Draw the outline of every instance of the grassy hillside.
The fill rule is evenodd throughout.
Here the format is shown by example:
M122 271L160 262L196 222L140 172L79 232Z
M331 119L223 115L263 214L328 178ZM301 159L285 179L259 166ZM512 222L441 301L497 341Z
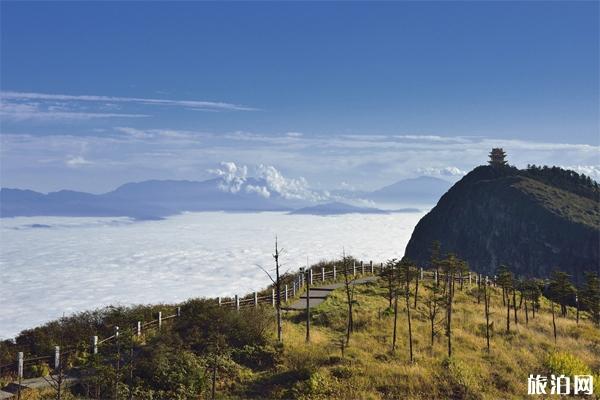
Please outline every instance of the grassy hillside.
M558 340L554 342L550 304L544 297L534 320L529 309L529 324L525 324L524 309L518 312L519 324L515 326L511 310L511 332L506 334L506 313L499 288L492 288L491 308L493 325L490 354L486 350L483 299L479 305L472 289L456 290L453 320L453 357L448 359L443 324L439 324L439 333L431 347L429 322L422 313L425 307L422 300L431 293L421 282L417 309L411 307L414 353L414 363L409 361L406 313L402 298L399 304L397 352L390 352L394 312L389 308L382 281L356 286L355 329L342 358L341 340L346 328L345 292L337 290L322 304L312 311L311 342L305 343L305 315L301 312L285 312L283 326L283 346L276 343L273 310L269 306L237 312L204 300L192 300L182 305L182 317L165 326L161 333L152 332L136 342L140 349L135 362L135 398L151 399L168 398L210 398L212 367L216 356L218 360L216 398L335 399L519 399L527 397L527 378L529 374L596 374L596 394L600 393L600 332L582 312L578 325L575 320L575 311L570 308L568 318L556 317ZM98 369L93 382L99 387L99 397L112 397L114 371ZM127 398L129 383L124 372L119 388L122 398ZM81 352L78 362L85 366L84 359L90 356ZM82 395L85 384L75 390ZM437 320L444 320L442 309ZM28 398L41 398L37 393ZM127 359L122 368L127 371Z
M284 328L285 342L279 374L304 371L303 379L278 385L278 379L251 376L246 386L251 386L256 379L264 381L262 389L266 397L281 398L398 399L427 399L466 398L475 399L524 398L527 394L527 378L529 374L565 373L571 375L578 373L600 372L600 331L588 321L580 320L578 326L573 318L557 318L558 343L554 343L551 314L548 301L542 300L541 309L534 319L529 314L529 322L526 327L524 312L519 312L519 324L515 327L511 318L511 333L506 333L506 313L499 290L494 290L491 306L494 334L491 340L491 353L487 354L486 349L483 301L479 306L467 288L464 292L457 291L454 321L453 358L447 359L446 339L442 329L431 348L429 321L417 312L412 312L415 359L413 363L409 362L407 323L404 306L399 316L399 346L394 354L390 353L393 318L393 313L388 309L384 289L375 283L357 287L356 330L342 359L339 341L345 329L345 294L339 291L313 312L314 327L310 344L305 344L304 325L291 315L286 316ZM427 296L427 291L421 288L419 296ZM236 394L245 397L243 389ZM595 393L600 393L597 381ZM564 367L559 363L568 359Z
M517 182L513 186L518 188L534 198L540 204L555 214L561 217L579 224L583 224L595 229L600 229L600 204L597 200L574 193L570 191L561 189L530 178L523 178Z

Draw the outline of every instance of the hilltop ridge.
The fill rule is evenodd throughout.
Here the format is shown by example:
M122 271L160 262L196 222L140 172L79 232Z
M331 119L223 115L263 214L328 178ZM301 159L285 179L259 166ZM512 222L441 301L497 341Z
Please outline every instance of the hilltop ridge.
M557 167L542 167L530 166L523 170L508 165L498 166L479 166L465 176L443 195L437 205L419 221L406 248L405 255L412 260L426 265L429 261L431 243L436 240L442 243L442 252L453 252L469 262L473 270L493 274L499 265L506 264L519 275L545 277L556 267L571 274L576 282L581 281L584 271L600 271L600 191L596 182L583 175Z

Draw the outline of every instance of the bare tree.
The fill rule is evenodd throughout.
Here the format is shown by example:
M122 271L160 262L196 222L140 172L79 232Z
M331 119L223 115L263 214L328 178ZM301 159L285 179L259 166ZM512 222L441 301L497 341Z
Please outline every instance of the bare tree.
M343 252L342 261L344 281L344 285L346 294L348 311L347 318L346 341L348 345L350 337L354 329L353 316L354 292L354 283L355 279L353 275L350 278L349 265L351 261L351 257L346 256L345 249Z
M555 318L554 301L551 301L552 320L553 326L553 330L555 345L557 341L557 334Z
M435 336L436 337L441 329L437 327L444 322L444 318L438 320L439 315L444 306L445 297L441 293L440 287L433 281L431 285L425 285L428 290L426 297L424 297L423 302L426 306L426 310L416 310L426 317L430 325L430 338L431 350L433 350Z
M514 284L512 289L513 295L513 302L514 320L515 326L518 325L517 311L516 292L516 282L515 285Z
M397 290L395 290L394 301L394 316L393 329L392 346L392 350L391 348L392 353L396 353L395 352L397 337L397 326L398 306L398 295Z
M273 284L275 288L275 305L276 309L277 331L277 337L279 342L282 342L282 329L281 306L281 297L280 262L280 258L284 251L282 248L281 251L278 247L278 240L275 236L275 251L272 256L275 261L275 278L265 269L261 266L257 265L269 278Z
M57 400L61 400L63 396L63 391L66 378L64 365L66 361L66 358L64 354L63 342L64 334L64 326L65 318L63 313L63 317L59 320L60 332L59 344L55 350L55 362L53 374L51 374L47 377L43 377L49 385L54 389L56 394L55 399Z
M507 314L506 319L506 333L510 333L510 295L509 297L507 294L506 299Z
M225 337L221 333L213 337L209 347L210 352L212 357L210 357L211 379L211 393L210 400L216 400L216 392L217 374L219 367L221 363L221 359L228 356L229 351Z
M446 334L448 341L448 357L452 357L452 319L454 291L454 286L455 276L459 268L459 264L461 260L457 258L454 254L450 253L442 262L446 277L445 288L444 288L446 296Z
M433 267L434 269L435 267L436 286L439 286L439 279L441 256L441 244L439 241L435 240L432 244L431 250L430 261Z
M403 260L401 264L400 272L403 279L405 283L404 288L404 294L406 302L406 308L408 327L409 345L409 349L410 361L413 362L413 353L412 330L412 324L410 310L410 283L413 277L413 271L411 262L407 260Z
M415 271L415 287L414 306L415 310L417 307L418 298L418 294L419 286L420 276L419 272L418 267L415 266L416 270Z
M489 309L490 307L490 297L489 288L487 284L488 283L484 283L484 288L483 286L484 294L484 309L486 321L486 337L487 351L489 354L490 350L490 325L489 321L490 313Z
M381 270L380 275L384 281L384 287L386 290L386 297L388 301L388 307L392 308L394 297L394 266L398 260L396 259L391 259L386 262L385 267Z

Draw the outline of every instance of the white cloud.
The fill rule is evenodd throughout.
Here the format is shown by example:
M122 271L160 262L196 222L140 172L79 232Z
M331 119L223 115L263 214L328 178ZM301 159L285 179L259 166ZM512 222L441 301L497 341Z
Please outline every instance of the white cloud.
M12 102L3 100L0 104L0 116L6 119L14 121L39 120L84 120L104 118L142 118L149 116L145 114L115 113L95 112L68 111L63 107L51 106L43 107L39 103L33 102Z
M266 198L270 198L270 193L267 189L267 188L263 186L247 185L245 189L247 193L255 193L262 197Z
M223 111L252 111L257 109L231 103L221 102L190 100L176 100L132 97L122 97L95 95L75 95L53 94L5 91L0 93L0 97L4 99L34 101L58 101L62 102L69 101L83 102L122 103L135 103L148 105L167 106L173 106L191 108L196 110Z
M224 160L235 160L236 178L230 177L225 190L245 190L242 185L264 186L272 198L277 195L306 199L325 198L324 189L340 188L343 181L357 190L373 190L403 179L425 174L452 180L479 165L486 165L491 147L502 147L507 151L509 164L524 168L527 164L567 166L598 179L600 146L567 143L535 142L518 139L500 139L476 137L449 138L445 141L437 140L402 139L396 136L336 135L306 135L290 138L285 132L278 135L243 132L224 133L168 129L142 129L130 127L119 127L83 136L54 134L41 136L2 132L0 149L3 171L3 184L46 191L64 188L64 160L70 155L84 154L92 160L103 160L85 169L96 179L72 185L75 189L92 191L109 190L127 181L157 178L199 180L219 173L207 172ZM264 183L244 182L250 169L253 176L265 178ZM58 160L48 168L43 168L38 160ZM231 176L233 169L221 166L221 176ZM243 165L254 166L261 164L263 168L254 167L243 172ZM31 170L31 165L38 165L40 169ZM275 172L266 166L276 166Z
M238 166L233 162L220 162L220 168L207 170L209 173L214 174L222 178L222 182L218 185L220 189L227 192L236 193L240 191L247 177L247 166Z
M281 262L292 268L305 263L307 254L311 257L310 262L339 257L344 244L347 253L359 258L376 262L401 256L414 226L424 213L380 215L348 215L343 217L294 216L283 213L235 214L206 212L186 214L148 223L135 223L119 218L88 218L36 217L35 222L51 226L50 231L28 228L32 222L26 217L4 219L0 227L2 237L3 263L0 269L0 291L4 310L0 315L0 338L12 337L21 329L31 328L61 315L113 304L145 304L159 301L176 302L199 296L211 297L250 293L266 286L269 282L262 271L252 265L272 265L272 246L275 235L279 235L280 245L287 250ZM386 232L386 240L381 240L381 232ZM45 303L41 307L39 298L45 298Z
M418 173L424 175L438 177L452 177L463 176L469 172L454 166L448 166L446 167L428 167L416 169Z
M265 183L262 185L258 184L248 183L248 167L245 165L239 165L234 162L220 162L220 168L207 170L210 173L220 177L224 180L218 185L220 189L227 192L236 193L243 189L248 193L254 193L266 198L270 197L273 193L289 200L298 200L317 201L326 199L327 196L311 189L306 179L302 177L296 178L286 178L275 166L261 164L254 168L254 178Z
M70 156L65 162L67 166L73 168L80 167L80 166L93 164L92 162L85 159L84 157L80 156Z
M600 165L575 165L571 166L565 166L562 168L570 169L580 174L583 174L590 177L596 181L600 183Z
M273 166L260 164L257 168L257 176L265 180L267 189L271 192L275 192L287 199L303 200L316 201L324 199L320 194L310 189L308 183L305 178L301 177L297 178L298 179L284 177L282 173Z

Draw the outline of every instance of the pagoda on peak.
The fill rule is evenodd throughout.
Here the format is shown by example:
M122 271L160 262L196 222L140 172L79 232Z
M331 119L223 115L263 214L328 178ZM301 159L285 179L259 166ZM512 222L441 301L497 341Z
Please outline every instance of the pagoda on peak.
M506 154L502 148L493 148L489 155L490 159L489 161L488 161L491 166L503 166L507 164L507 161L505 160Z

